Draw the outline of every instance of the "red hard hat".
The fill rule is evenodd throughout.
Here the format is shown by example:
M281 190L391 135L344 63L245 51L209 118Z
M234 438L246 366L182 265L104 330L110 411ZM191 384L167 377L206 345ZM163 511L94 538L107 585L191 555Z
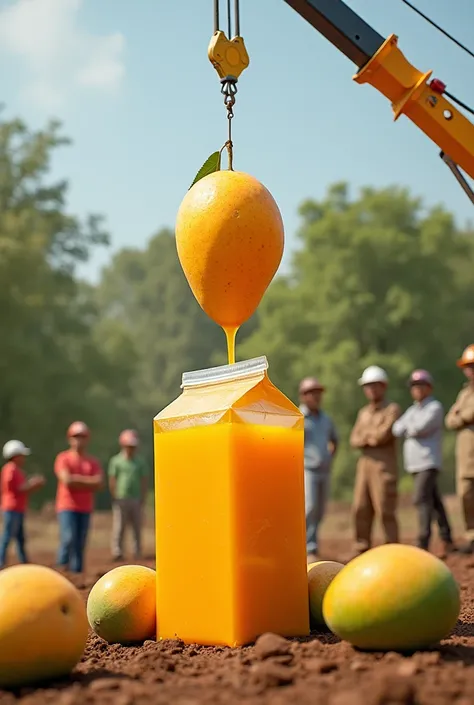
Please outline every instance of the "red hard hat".
M139 441L136 431L131 429L127 429L122 431L119 437L119 442L120 446L125 447L134 447L138 445Z
M324 391L324 387L319 380L315 377L307 377L300 382L299 388L299 392L302 394L312 391Z
M433 386L433 379L431 374L426 370L418 369L413 371L410 376L409 385L425 384Z
M69 427L67 431L67 437L81 436L90 437L90 431L88 427L84 422L80 421L74 421Z

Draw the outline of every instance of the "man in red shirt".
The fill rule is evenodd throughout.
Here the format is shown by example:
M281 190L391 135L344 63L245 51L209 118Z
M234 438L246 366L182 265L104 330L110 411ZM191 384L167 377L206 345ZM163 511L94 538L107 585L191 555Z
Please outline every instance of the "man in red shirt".
M101 466L97 459L87 454L87 447L90 436L90 431L85 423L77 421L70 425L67 434L70 449L59 453L55 461L54 470L58 480L56 499L56 511L58 516L60 531L60 544L57 561L60 567L67 568L76 573L82 572L83 566L83 558L94 500L94 495L103 485L103 474Z
M45 484L44 476L36 475L27 478L22 469L26 458L32 452L20 440L10 440L3 446L3 456L6 461L1 470L1 508L3 513L4 525L3 533L0 542L0 568L4 567L8 548L12 539L16 539L18 559L22 563L28 563L25 547L24 518L27 507L28 495L37 490Z

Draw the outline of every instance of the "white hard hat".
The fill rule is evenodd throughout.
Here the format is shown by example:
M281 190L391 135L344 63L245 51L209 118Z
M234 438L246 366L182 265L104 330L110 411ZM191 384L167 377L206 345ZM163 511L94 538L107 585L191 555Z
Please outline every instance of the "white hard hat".
M364 385L374 383L388 383L388 376L386 372L381 367L373 365L365 369L361 377L358 381L359 385L363 386Z
M8 460L16 456L30 456L31 452L30 448L26 447L22 441L16 440L9 440L3 447L3 455L4 459Z

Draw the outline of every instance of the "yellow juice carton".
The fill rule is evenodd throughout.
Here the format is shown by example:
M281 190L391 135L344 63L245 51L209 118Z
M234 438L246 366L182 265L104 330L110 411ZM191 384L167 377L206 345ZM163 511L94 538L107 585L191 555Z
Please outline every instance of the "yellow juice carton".
M271 631L287 637L309 634L308 592L306 560L303 456L304 448L304 420L298 408L272 384L267 374L268 365L265 356L244 362L183 374L181 395L154 418L156 517L157 617L158 638L179 638L188 643L236 646L252 642L262 633Z

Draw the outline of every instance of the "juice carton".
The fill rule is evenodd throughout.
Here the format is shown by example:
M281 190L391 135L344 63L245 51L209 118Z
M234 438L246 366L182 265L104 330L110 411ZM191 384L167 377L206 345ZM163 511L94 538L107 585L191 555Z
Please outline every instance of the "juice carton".
M188 643L236 646L251 642L268 630L286 637L309 634L308 591L306 560L303 457L304 443L304 421L299 409L271 383L267 375L268 364L265 356L251 360L183 375L182 394L154 418L157 579L157 621L159 638L179 638Z

